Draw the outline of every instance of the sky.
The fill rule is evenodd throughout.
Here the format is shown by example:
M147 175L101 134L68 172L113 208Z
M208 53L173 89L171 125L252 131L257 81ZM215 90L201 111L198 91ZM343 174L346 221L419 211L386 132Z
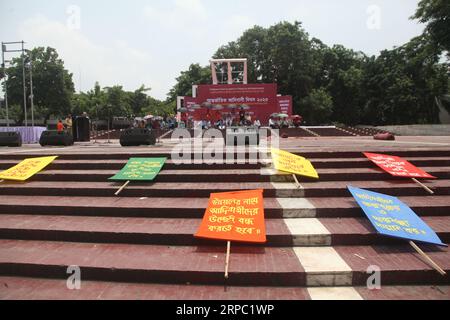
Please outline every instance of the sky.
M158 99L165 99L168 92L176 82L175 78L192 63L208 64L210 58L220 46L237 39L245 30L257 25L268 27L282 21L300 21L310 36L318 38L328 45L339 44L370 55L376 55L382 50L400 46L421 33L424 26L408 18L414 14L418 0L221 0L130 0L126 1L110 0L0 0L0 42L25 40L27 49L39 46L48 46L56 48L66 67L73 75L76 91L89 91L97 80L102 87L122 84L125 90L135 90L143 84L152 89L149 94Z

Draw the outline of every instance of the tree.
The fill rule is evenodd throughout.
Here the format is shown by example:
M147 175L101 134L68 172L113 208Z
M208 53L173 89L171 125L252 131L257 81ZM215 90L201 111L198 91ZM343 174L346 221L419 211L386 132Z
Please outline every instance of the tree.
M363 121L368 124L400 124L439 123L439 109L435 99L445 94L448 88L447 64L439 64L439 56L436 52L432 53L427 44L427 39L422 36L413 39L405 45L395 49L382 51L380 56L369 59L366 64L363 90L366 92L367 100L363 113Z
M176 101L178 96L186 96L192 94L192 86L196 84L211 84L211 71L209 66L205 67L202 67L198 64L191 64L188 70L181 72L181 75L176 79L177 83L170 91L168 95L169 101Z
M72 79L72 74L67 71L64 67L64 62L59 57L55 49L48 47L46 48L41 47L31 50L33 73L33 82L34 104L37 110L42 112L41 116L46 120L52 115L58 117L69 113L71 109L72 96L74 92L74 85ZM20 105L24 110L23 101L23 82L22 69L23 63L21 57L12 59L12 66L7 69L8 79L7 83L8 97L10 105ZM30 94L30 89L28 73L26 70L26 78L25 82L27 89L27 98ZM24 119L23 111L17 122L22 122ZM29 63L30 57L28 53L26 59ZM29 109L30 103L28 98L27 104Z
M145 93L151 90L150 88L146 88L143 84L140 88L129 94L129 99L131 107L131 110L134 115L138 115L142 113L145 108L149 106L148 95Z
M450 2L447 0L421 0L418 5L418 9L412 19L417 19L422 23L427 24L424 35L429 38L430 42L437 50L450 52Z
M328 124L331 122L331 116L333 112L332 108L333 104L332 97L328 93L325 88L321 88L317 89L313 89L310 94L301 101L301 106L300 110L307 124L311 125L315 125Z
M445 107L448 94L448 64L440 63L440 51L436 49L436 45L430 45L430 32L412 39L402 46L389 50L384 50L377 56L368 57L363 53L352 50L340 45L329 47L315 37L311 39L300 23L281 22L268 28L256 26L246 31L237 40L220 47L212 57L217 58L248 58L249 83L277 83L280 94L293 96L294 112L302 114L309 123L323 123L338 122L353 125L362 123L375 125L390 124L439 123L439 103ZM169 102L175 103L177 95L189 95L193 84L209 83L210 79L209 67L202 68L197 63L181 74L169 95ZM450 4L443 5L444 1L420 1L418 15L428 18L430 29L434 22L446 30L450 29L443 26L450 21L445 16ZM447 33L439 39L440 46L444 48L445 41L448 37Z

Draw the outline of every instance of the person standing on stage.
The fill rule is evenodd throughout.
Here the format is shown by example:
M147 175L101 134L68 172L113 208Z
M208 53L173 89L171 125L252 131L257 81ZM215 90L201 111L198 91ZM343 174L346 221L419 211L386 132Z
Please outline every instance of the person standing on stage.
M66 131L71 134L72 132L72 128L73 124L72 119L72 115L70 114L66 117L65 122Z

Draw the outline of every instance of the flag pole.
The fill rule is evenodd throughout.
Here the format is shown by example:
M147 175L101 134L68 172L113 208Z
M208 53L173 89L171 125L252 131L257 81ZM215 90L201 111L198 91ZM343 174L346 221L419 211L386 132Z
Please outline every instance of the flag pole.
M115 194L117 196L127 187L130 182L131 181L127 181Z
M447 275L446 274L446 272L438 265L424 252L412 241L409 241L410 244L433 268L443 276Z
M229 266L229 262L231 250L231 241L228 241L227 244L226 263L225 261L225 279L228 279L229 277L229 272L228 274Z
M418 184L428 192L428 193L433 194L435 193L429 188L425 185L416 179L414 178L412 178L413 181Z
M292 174L293 177L295 181L295 183L297 187L298 188L299 188L300 190L301 186L296 175L297 174Z

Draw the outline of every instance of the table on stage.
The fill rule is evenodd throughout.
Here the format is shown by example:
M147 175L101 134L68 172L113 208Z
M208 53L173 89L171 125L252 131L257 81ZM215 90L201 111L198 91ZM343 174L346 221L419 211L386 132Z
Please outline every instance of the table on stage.
M0 132L19 132L21 135L23 144L29 144L38 143L42 133L47 130L46 127L38 127L34 126L36 127L0 127Z

